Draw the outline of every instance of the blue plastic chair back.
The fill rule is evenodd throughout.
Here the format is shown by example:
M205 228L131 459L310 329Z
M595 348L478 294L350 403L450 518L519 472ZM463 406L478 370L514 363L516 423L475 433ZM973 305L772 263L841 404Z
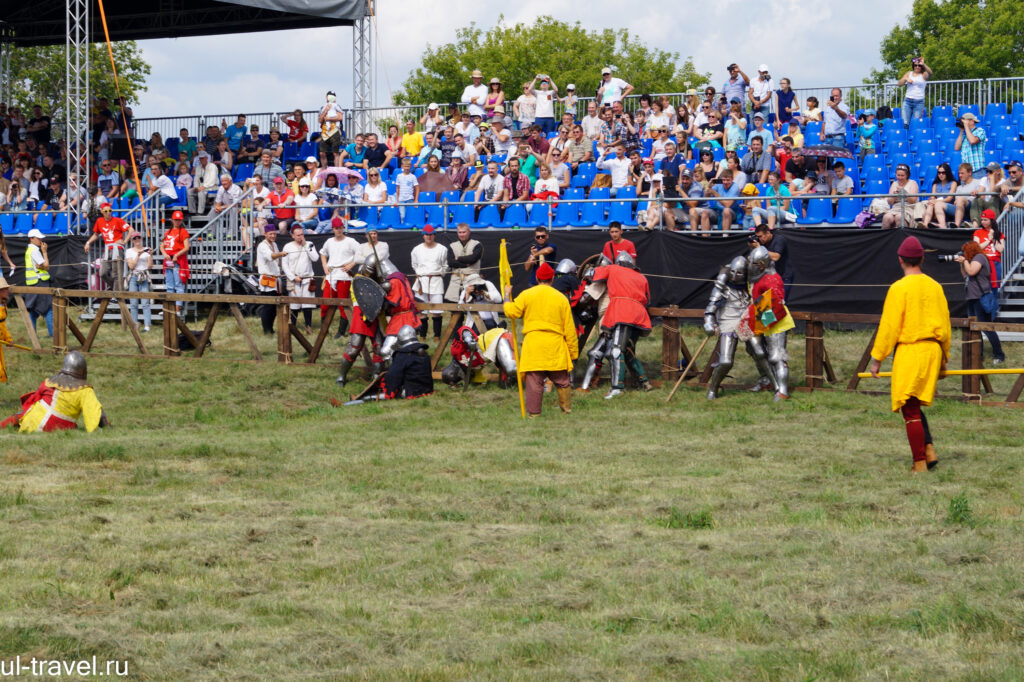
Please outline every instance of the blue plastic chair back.
M45 234L54 234L54 217L52 213L40 213L36 219L34 227Z
M58 213L55 215L53 231L54 234L69 234L69 228L68 217L66 213Z
M404 205L405 213L405 218L400 225L393 226L400 229L417 229L422 228L425 224L425 213L423 207L412 205Z
M587 227L599 225L604 221L605 203L601 202L586 202L581 205L580 217L575 221L570 221L570 225L580 227Z
M620 199L635 198L637 197L637 191L635 186L629 186L627 187L623 187L618 189L616 197Z
M511 204L506 210L504 218L500 223L500 226L507 229L523 227L527 225L527 216L525 208L522 204Z
M526 225L530 227L547 226L548 222L548 205L544 204L533 204L529 206L528 215L528 219Z
M395 229L400 228L402 223L401 217L397 206L387 205L380 209L380 227Z
M602 188L595 188L591 190L588 198L595 199L607 199L611 196L610 192L610 188L600 187Z
M552 221L552 226L557 227L565 227L571 224L575 224L579 217L580 208L581 204L577 203L560 202L555 210L555 214ZM566 198L575 198L569 197L567 192Z
M632 210L634 202L630 201L615 201L606 205L610 207L607 218L599 223L603 226L608 226L613 222L617 221L624 226L636 226L637 224L634 218Z
M475 228L491 228L500 224L501 220L500 214L496 205L492 204L488 204L480 211L479 218L471 225Z
M451 214L451 219L453 224L464 223L471 225L475 224L474 207L471 205L457 205L452 207Z
M12 232L18 234L25 234L33 228L32 214L26 213L19 213L15 220Z
M860 200L853 198L843 198L839 200L835 217L828 221L834 224L841 224L852 223L855 218L859 213L861 209L861 204Z
M15 214L11 213L2 213L0 216L0 231L9 234L13 233L15 221Z
M798 218L797 223L803 225L818 224L831 221L832 219L831 200L826 198L812 198L807 201L807 216Z

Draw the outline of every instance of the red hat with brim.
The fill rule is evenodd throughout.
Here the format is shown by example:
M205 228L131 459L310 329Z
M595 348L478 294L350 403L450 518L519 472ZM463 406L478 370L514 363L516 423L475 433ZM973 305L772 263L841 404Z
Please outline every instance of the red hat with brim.
M172 219L177 220L183 220L184 218L182 211L174 211L172 214Z
M537 270L536 276L538 280L552 280L555 274L554 269L547 263L542 263Z
M435 230L433 226L428 224L427 226L426 224L422 230L423 235L424 234L433 234Z
M910 236L904 240L898 250L897 255L904 258L923 258L924 252L921 242L915 236Z
M996 213L991 209L985 209L980 215L980 217L985 218L992 220L996 220L997 218Z

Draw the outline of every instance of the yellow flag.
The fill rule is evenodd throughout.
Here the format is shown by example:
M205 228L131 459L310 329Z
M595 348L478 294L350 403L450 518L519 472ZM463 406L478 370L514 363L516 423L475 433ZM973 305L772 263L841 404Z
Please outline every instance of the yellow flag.
M499 267L500 289L503 295L506 287L512 284L512 272L507 253L506 239L502 239L500 243L499 252Z

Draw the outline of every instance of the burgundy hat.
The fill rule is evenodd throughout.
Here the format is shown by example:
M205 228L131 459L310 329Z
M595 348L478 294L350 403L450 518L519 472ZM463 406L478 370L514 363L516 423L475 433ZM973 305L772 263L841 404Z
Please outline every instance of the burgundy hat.
M428 224L427 226L426 224L422 230L423 235L424 234L433 234L435 230L433 226Z
M996 213L991 209L985 209L980 215L980 217L985 218L992 220L996 220L997 218Z
M904 240L898 250L897 255L906 258L923 258L924 252L921 242L915 236L910 236Z
M552 280L555 274L554 269L546 262L541 264L536 273L537 280Z

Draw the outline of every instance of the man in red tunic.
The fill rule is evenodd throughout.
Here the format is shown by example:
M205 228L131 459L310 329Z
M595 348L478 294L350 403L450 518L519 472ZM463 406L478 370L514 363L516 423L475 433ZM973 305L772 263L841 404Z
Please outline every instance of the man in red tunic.
M786 348L786 332L796 326L785 304L785 286L782 278L776 271L768 249L763 246L756 246L749 257L748 281L751 285L752 304L740 326L746 330L746 334L763 335L772 377L762 377L755 389L759 390L770 383L775 388L775 401L788 400L788 354ZM746 336L741 329L741 337Z
M387 292L384 305L384 309L389 318L384 332L385 336L381 349L381 355L386 362L391 356L396 343L398 334L403 326L419 327L420 321L413 293L407 278L403 273L396 271L388 275L384 287Z
M644 390L653 390L642 365L635 356L635 340L650 333L651 323L646 309L650 297L648 280L635 269L635 261L627 251L620 251L613 264L597 268L594 274L593 282L606 282L609 304L601 323L601 329L611 335L611 390L604 398L611 399L622 394L624 388L626 365L633 367Z

